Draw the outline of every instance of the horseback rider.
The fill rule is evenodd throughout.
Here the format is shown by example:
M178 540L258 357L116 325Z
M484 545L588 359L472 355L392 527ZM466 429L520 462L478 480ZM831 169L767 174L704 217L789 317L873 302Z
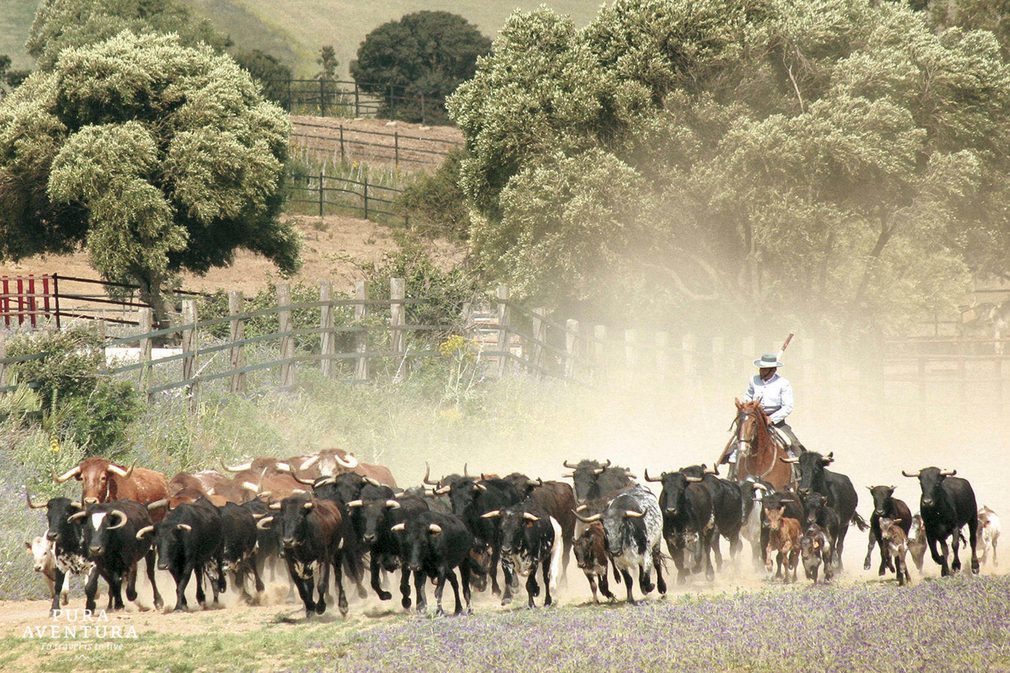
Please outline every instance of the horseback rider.
M769 426L776 435L791 457L796 457L805 450L786 421L794 406L793 390L789 381L778 373L777 369L784 365L775 354L765 354L754 361L754 365L759 368L758 374L750 379L744 398L746 402L757 400L769 419Z

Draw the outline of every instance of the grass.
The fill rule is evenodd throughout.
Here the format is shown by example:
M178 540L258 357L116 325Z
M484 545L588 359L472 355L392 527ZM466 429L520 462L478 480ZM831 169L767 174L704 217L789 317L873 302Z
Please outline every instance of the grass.
M923 582L906 590L891 584L845 584L830 588L774 587L754 592L669 598L634 607L569 606L544 610L479 611L474 616L455 618L396 617L389 619L286 624L266 623L236 635L220 631L190 634L145 634L125 644L123 655L111 657L101 652L48 652L33 658L41 644L17 637L0 640L0 665L31 657L33 671L96 670L115 671L336 671L362 673L389 671L465 673L521 668L532 673L689 670L770 672L791 670L836 672L1005 670L1010 663L1010 578L961 577Z
M12 59L12 68L31 68L34 61L27 53L24 47L31 27L39 0L4 0L0 14L0 54L8 54Z

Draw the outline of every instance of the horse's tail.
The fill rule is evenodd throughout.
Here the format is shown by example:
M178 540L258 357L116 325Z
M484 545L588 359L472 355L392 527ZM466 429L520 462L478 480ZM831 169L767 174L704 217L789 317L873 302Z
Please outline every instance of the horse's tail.
M858 512L854 512L850 525L854 523L858 527L860 531L865 531L869 529L869 526L865 520Z

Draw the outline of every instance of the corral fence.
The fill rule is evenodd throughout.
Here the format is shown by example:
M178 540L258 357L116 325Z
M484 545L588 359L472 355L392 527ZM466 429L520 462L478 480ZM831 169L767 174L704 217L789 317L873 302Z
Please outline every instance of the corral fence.
M291 140L317 158L339 163L357 161L392 164L396 168L415 169L439 165L453 150L463 146L462 141L443 138L427 137L395 130L388 132L363 129L341 123L330 124L292 119Z
M0 330L31 329L51 322L58 329L66 320L100 320L111 324L137 325L137 309L150 307L139 298L139 287L134 285L55 273L38 275L0 276ZM177 289L172 294L185 297L201 297L201 293Z
M335 211L352 214L362 218L385 223L409 225L409 215L399 206L398 197L404 193L402 189L369 182L367 174L363 174L360 181L350 178L326 175L322 170L316 173L310 173L296 168L289 172L287 187L289 193L287 203L301 206L315 215L322 217Z
M445 123L447 119L444 96L430 93L411 93L404 86L387 83L360 83L352 80L306 79L272 79L264 83L276 101L290 113L340 117L376 117L380 112L385 116L394 118L413 117L424 123L434 122Z
M723 408L754 372L751 360L761 352L775 352L781 339L742 335L730 337L559 320L543 308L531 308L512 300L507 286L499 286L494 294L458 306L453 319L438 324L422 317L447 313L429 311L431 299L407 297L405 280L393 278L383 296L370 296L362 280L348 296L336 295L328 280L319 284L318 295L293 301L289 284L276 285L276 305L249 309L241 292L228 292L226 308L201 309L196 298L184 299L177 323L153 330L151 308L140 306L134 320L102 325L108 374L133 378L151 400L161 395L185 395L195 408L203 388L216 385L234 393L271 386L293 387L306 367L325 377L363 383L379 378L400 380L432 359L454 357L449 338L458 335L477 379L522 375L563 381L574 386L606 390L610 382L643 380L688 391L701 403ZM915 404L921 412L931 405L975 407L982 401L1004 411L1010 377L1010 349L1000 351L1001 340L976 340L945 344L946 353L921 348L922 339L889 339L870 349L862 347L857 358L846 341L799 335L787 356L788 374L808 404L844 411L859 402L877 408ZM0 390L11 389L3 371L14 362L3 358L0 350ZM992 350L980 353L962 351L979 343ZM56 327L55 321L38 322L38 328Z

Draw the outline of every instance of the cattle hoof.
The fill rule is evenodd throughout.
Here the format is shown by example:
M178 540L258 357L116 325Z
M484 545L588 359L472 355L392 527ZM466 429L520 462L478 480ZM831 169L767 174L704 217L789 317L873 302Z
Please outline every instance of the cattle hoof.
M391 593L383 590L380 590L377 594L381 601L385 601L389 600L393 597Z
M368 594L367 590L361 585L357 585L357 595L359 599L363 599L367 598ZM383 600L389 600L384 598Z
M871 562L868 558L864 563L864 570L870 570L871 566Z
M401 601L401 605L404 610L409 610L412 604L412 602L410 598L403 598Z
M628 599L627 600L627 604L631 606L636 606L640 603L634 599L630 598Z
M137 592L134 590L130 590L128 589L126 593L127 599L132 602L136 600L137 596Z
M878 570L878 576L883 576L886 574L887 570L886 568L882 567Z
M714 581L715 577L715 573L712 569L708 569L707 571L706 569L706 578L709 582Z
M182 605L176 605L174 609L173 608L173 612L187 612L186 606Z
M504 606L509 605L512 601L512 597L510 596L504 596L501 601L501 605Z
M980 570L980 564L977 562L972 562L971 564L971 568L972 574L979 574Z
M162 599L160 597L156 599L155 600L154 605L156 609L160 610L162 609L164 604Z
M320 615L325 613L326 608L326 604L323 602L319 602L315 607L315 613Z
M437 617L444 617L445 613L442 607L440 606L436 608L435 615Z

